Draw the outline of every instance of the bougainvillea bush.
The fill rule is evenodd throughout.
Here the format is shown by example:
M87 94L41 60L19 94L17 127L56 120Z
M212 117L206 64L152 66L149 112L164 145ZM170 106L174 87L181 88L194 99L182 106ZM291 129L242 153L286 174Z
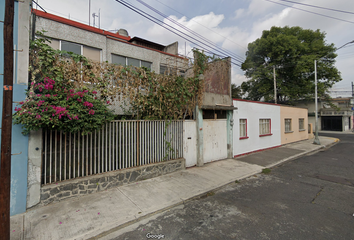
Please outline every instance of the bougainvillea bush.
M45 77L42 81L32 82L31 87L25 102L20 102L20 106L15 108L14 120L14 124L22 124L24 129L23 134L28 134L31 130L46 129L52 129L75 133L79 132L84 135L100 128L105 122L113 120L114 116L111 110L107 108L109 102L97 97L97 92L86 87L80 88L76 88L68 81L55 80Z

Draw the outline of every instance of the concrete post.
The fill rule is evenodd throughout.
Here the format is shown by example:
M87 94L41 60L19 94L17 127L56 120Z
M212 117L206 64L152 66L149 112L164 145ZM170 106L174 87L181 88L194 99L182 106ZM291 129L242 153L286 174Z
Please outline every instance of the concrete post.
M43 142L42 137L42 129L37 131L31 131L29 135L28 154L28 179L27 202L27 208L33 207L40 202L41 178L41 174L42 152L43 152L42 145Z
M234 123L233 116L233 110L229 110L231 111L227 111L227 154L228 158L233 158L233 127Z
M204 165L203 146L203 112L201 108L200 110L197 104L196 109L196 121L197 145L197 166L199 167Z

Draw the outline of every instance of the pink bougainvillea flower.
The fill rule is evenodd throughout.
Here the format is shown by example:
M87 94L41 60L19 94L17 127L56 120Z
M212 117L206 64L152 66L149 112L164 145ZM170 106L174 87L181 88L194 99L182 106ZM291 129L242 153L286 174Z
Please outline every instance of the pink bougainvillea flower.
M92 91L93 94L97 94L97 92L96 91Z
M86 101L86 103L85 101L83 105L87 107L92 108L93 106L93 104Z
M80 98L77 99L78 102L82 102L82 99Z
M35 95L38 97L43 96L40 94Z
M59 222L59 224L62 224L62 222Z
M89 113L89 114L94 115L95 111L94 110L90 110Z
M110 101L105 102L108 104L110 104Z
M45 97L51 97L51 95L50 94L46 94Z
M41 119L41 117L38 113L36 116L36 119Z
M22 101L18 104L22 104L21 105L25 103Z

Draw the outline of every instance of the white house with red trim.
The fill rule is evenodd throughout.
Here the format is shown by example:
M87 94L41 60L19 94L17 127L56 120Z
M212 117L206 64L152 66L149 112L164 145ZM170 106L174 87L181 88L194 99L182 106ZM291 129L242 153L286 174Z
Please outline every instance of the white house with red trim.
M233 119L234 119L233 140L234 145L233 147L234 157L248 153L280 146L281 144L281 138L280 107L279 105L261 102L256 102L247 100L235 99L233 101L234 107L237 107L237 110L234 110Z
M313 127L308 124L308 113L307 109L270 103L252 101L240 99L233 99L233 105L238 109L234 111L233 118L234 122L233 135L233 152L235 157L259 151L277 147L285 144L305 140L312 136L311 132Z

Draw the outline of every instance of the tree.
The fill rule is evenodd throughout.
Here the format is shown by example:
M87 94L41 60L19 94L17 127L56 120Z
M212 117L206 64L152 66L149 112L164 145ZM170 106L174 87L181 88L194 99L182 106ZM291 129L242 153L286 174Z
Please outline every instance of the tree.
M238 99L242 99L242 95L243 95L242 91L241 86L237 86L236 84L232 83L231 86L231 90L232 98Z
M275 68L276 75L277 95L278 102L291 102L295 100L313 98L315 85L314 66L314 60L317 60L318 95L323 96L328 95L328 90L337 82L341 81L340 73L334 65L336 56L334 44L327 44L325 41L325 33L318 30L303 29L300 27L273 27L269 30L264 30L261 37L248 45L248 50L246 53L246 59L241 68L245 71L245 76L251 80L243 83L241 86L243 92L247 93L247 98L253 100L259 100L263 98L266 102L274 99L274 85L273 68Z

